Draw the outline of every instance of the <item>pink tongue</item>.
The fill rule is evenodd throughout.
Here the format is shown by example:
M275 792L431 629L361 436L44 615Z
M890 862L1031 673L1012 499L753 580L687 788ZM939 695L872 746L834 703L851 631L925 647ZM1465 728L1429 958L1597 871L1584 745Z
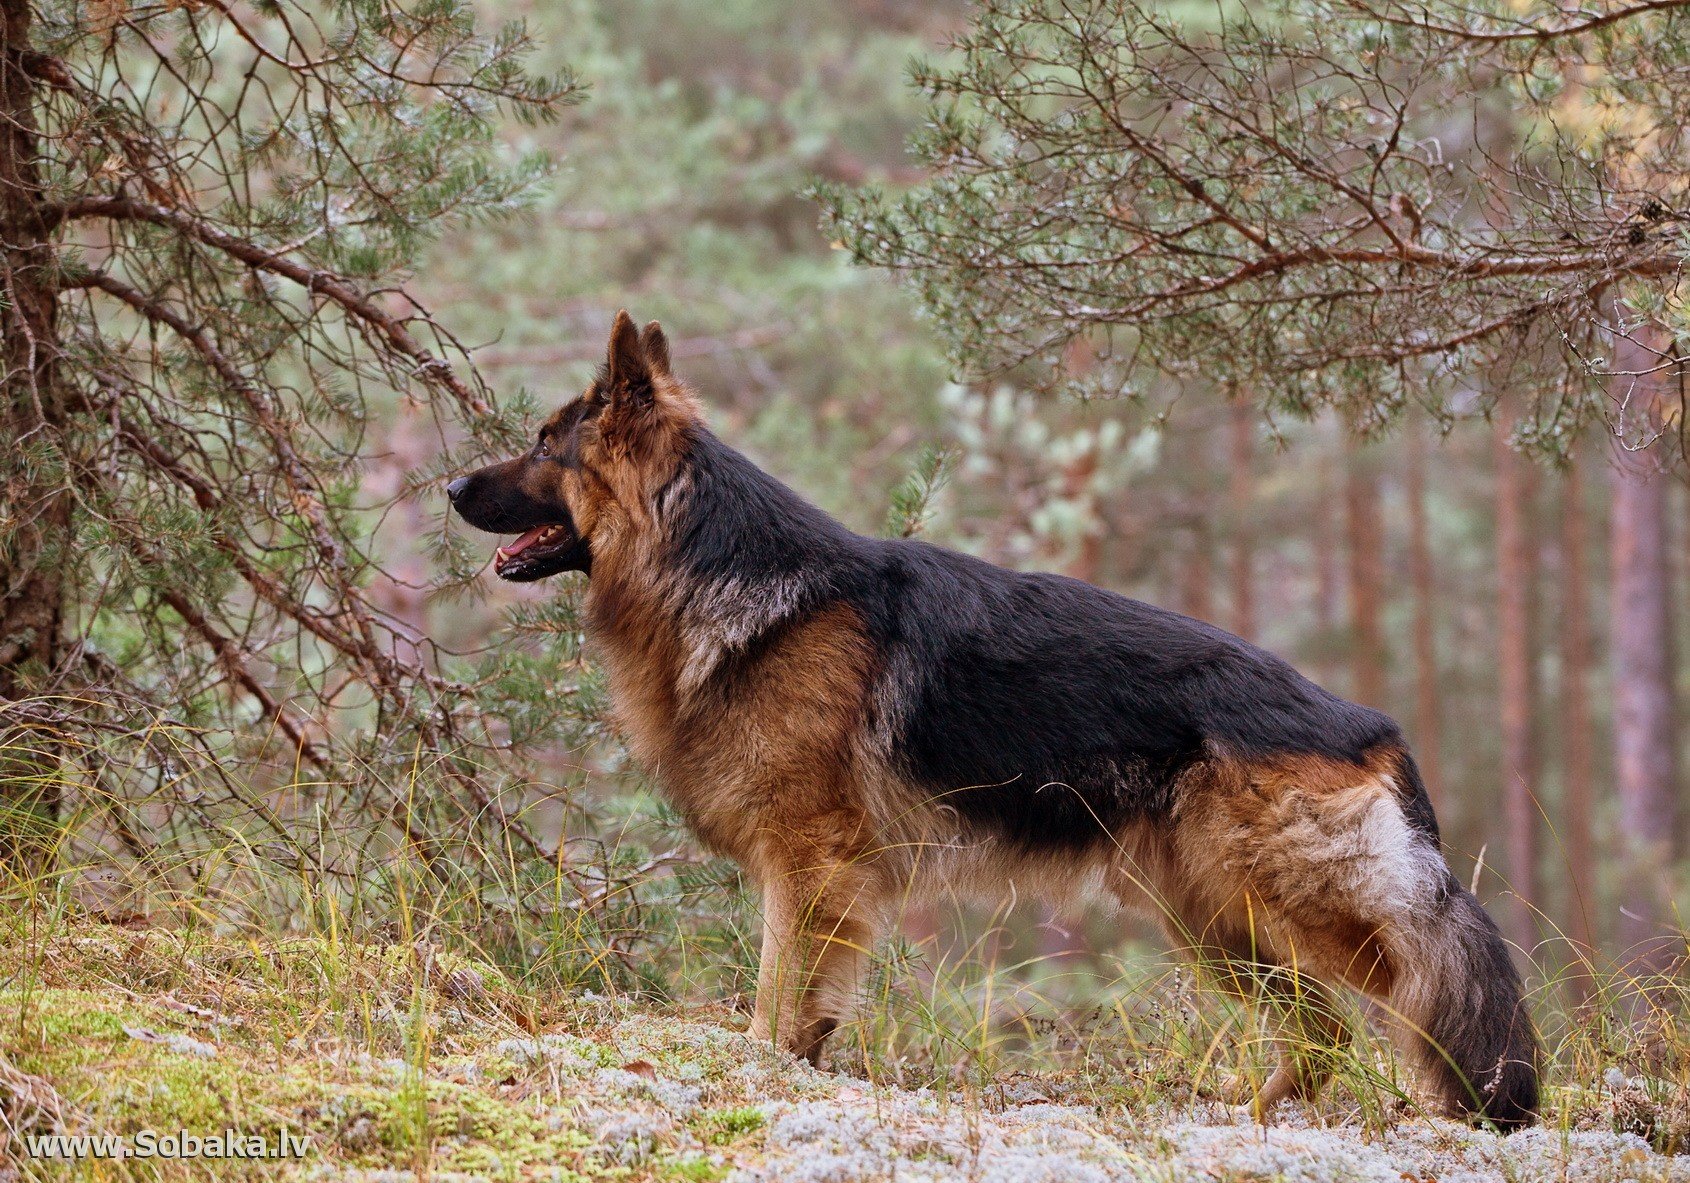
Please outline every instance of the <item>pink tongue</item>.
M523 534L514 542L502 548L507 557L516 555L539 540L540 537L548 527L542 526L533 529Z

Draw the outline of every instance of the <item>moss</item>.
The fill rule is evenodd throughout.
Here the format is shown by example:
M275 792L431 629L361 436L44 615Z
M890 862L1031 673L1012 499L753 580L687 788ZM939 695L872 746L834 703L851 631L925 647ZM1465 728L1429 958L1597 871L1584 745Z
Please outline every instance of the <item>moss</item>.
M497 1142L459 1144L452 1142L436 1145L432 1165L437 1169L457 1171L494 1180L544 1178L561 1183L575 1183L597 1177L585 1155L589 1140L576 1131L544 1138L508 1137ZM575 1168L583 1166L588 1173Z
M726 1146L738 1141L745 1136L762 1130L767 1123L766 1115L759 1106L743 1106L734 1108L714 1110L695 1117L689 1124L704 1142L718 1146Z
M291 1060L277 1059L275 1032L264 1030L263 1008L248 1009L235 1026L219 1029L211 1058L135 1037L125 1030L150 1029L164 1035L192 1033L204 1042L210 1033L173 998L158 1005L80 989L48 988L28 992L0 991L0 1049L19 1069L48 1078L94 1131L129 1134L144 1128L209 1132L230 1128L271 1136L279 1124L314 1136L312 1161L332 1157L363 1168L408 1167L422 1154L434 1170L460 1171L495 1179L555 1178L565 1183L587 1178L568 1164L583 1161L593 1142L586 1133L495 1094L497 1084L484 1088L410 1076L366 1054L313 1058L309 1044L296 1040Z
M681 1181L685 1183L714 1183L727 1177L729 1170L727 1166L713 1162L705 1156L695 1153L690 1153L667 1160L659 1165L657 1173L659 1179Z

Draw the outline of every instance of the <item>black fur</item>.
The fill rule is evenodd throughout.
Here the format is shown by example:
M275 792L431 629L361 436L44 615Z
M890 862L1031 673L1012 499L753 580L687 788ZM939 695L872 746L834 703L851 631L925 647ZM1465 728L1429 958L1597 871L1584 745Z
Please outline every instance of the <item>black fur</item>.
M1539 1045L1523 1000L1523 985L1496 924L1473 895L1450 876L1436 916L1427 917L1426 930L1440 934L1446 945L1439 956L1436 999L1426 1031L1426 1070L1441 1094L1456 1108L1470 1111L1506 1132L1534 1124L1539 1104Z
M1124 821L1166 813L1178 776L1193 762L1217 751L1240 757L1299 752L1359 762L1375 746L1402 742L1394 721L1376 711L1347 702L1307 680L1281 659L1211 625L1059 575L1017 573L919 541L872 539L855 535L701 428L689 464L690 491L674 557L695 579L797 584L796 611L842 600L868 622L890 692L876 697L891 713L874 725L888 730L907 774L952 806L977 829L1025 845L1076 846L1102 840ZM1404 787L1412 820L1435 836L1435 824L1416 773Z
M1017 573L922 542L858 537L700 427L692 441L671 559L693 581L787 588L790 617L843 600L867 622L881 665L876 700L884 713L870 722L909 778L952 807L974 831L1031 850L1063 851L1103 841L1124 822L1168 814L1185 768L1217 751L1239 759L1296 753L1362 764L1376 750L1394 751L1394 779L1407 820L1437 848L1438 830L1425 785L1394 721L1375 710L1346 701L1307 680L1282 659L1211 625L1062 576ZM1506 945L1488 913L1445 871L1425 926L1433 1019L1425 1032L1425 1068L1448 1103L1508 1130L1533 1123L1538 1105L1538 1047Z

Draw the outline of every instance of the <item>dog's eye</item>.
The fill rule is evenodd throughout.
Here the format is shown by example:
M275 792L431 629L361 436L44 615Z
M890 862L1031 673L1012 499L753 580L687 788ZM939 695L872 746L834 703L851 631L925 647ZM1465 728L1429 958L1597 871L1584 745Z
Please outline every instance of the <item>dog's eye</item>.
M542 436L539 441L537 447L537 455L541 457L550 457L551 453L551 446L548 438Z

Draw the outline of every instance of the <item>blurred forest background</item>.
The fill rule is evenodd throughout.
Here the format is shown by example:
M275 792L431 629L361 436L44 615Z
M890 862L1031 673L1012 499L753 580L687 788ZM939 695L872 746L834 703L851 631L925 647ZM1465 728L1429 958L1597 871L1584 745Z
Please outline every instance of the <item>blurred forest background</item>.
M1587 947L1612 955L1677 927L1690 833L1690 746L1676 741L1690 704L1690 504L1681 467L1644 483L1614 469L1614 436L1598 415L1551 423L1535 409L1566 380L1528 366L1497 387L1393 362L1394 386L1357 367L1345 396L1276 394L1272 374L1166 367L1129 394L1055 384L1037 352L979 367L929 288L852 256L914 271L841 196L868 188L890 202L934 176L934 160L908 147L941 125L905 68L971 28L970 5L869 0L532 0L486 6L487 25L522 17L537 88L437 126L439 103L413 120L377 82L344 119L393 120L312 172L280 149L241 139L252 209L199 177L225 130L207 117L260 52L226 33L196 63L178 13L118 5L48 6L33 33L82 72L62 80L35 66L53 173L75 250L59 295L84 398L55 419L79 444L11 457L12 607L21 571L55 570L76 585L58 649L6 654L0 712L15 825L51 855L12 858L18 891L115 920L315 925L469 941L538 976L685 996L746 989L754 917L732 867L704 857L615 745L566 586L509 587L485 570L492 544L448 520L440 486L448 473L509 449L587 381L616 308L661 321L720 434L859 531L911 531L1012 567L1061 571L1219 624L1283 655L1325 685L1401 719L1430 782L1452 861L1548 978ZM1152 931L1091 918L1032 916L990 938L1028 973L1113 977L1120 958L1154 954ZM139 112L173 112L198 148L156 150L170 119L119 121L76 88L127 61ZM64 486L74 541L26 546L32 491ZM1057 349L1065 380L1109 369L1109 353L1079 326ZM958 922L943 908L910 920L911 941L976 942L984 917ZM303 60L312 39L257 9L247 15L269 53ZM292 485L275 413L304 453L316 493ZM339 124L313 124L308 97L295 151L311 159ZM256 262L206 229L209 221L267 244ZM479 47L490 88L527 86ZM385 322L427 307L409 347ZM255 375L276 400L228 395ZM482 377L446 382L434 354ZM460 149L496 162L446 171ZM345 299L312 275L351 275ZM1671 204L1643 221L1678 233ZM380 159L382 176L357 177L356 159Z
M1359 441L1340 415L1270 416L1202 375L1166 386L1164 407L1046 393L1033 366L960 385L918 303L886 275L849 266L803 194L816 180L906 187L924 173L906 147L927 115L918 93L887 83L912 56L940 51L968 20L969 5L619 3L557 19L543 6L531 16L543 42L595 82L591 98L555 130L561 180L535 217L446 240L428 277L465 337L492 342L476 359L501 387L520 383L546 401L571 394L590 374L608 310L624 305L669 327L680 368L701 392L721 433L860 532L885 531L891 492L932 447L954 456L955 470L924 522L924 536L1012 567L1061 571L1219 624L1282 654L1335 691L1386 710L1404 723L1427 771L1456 869L1496 902L1523 885L1528 906L1499 903L1520 943L1638 940L1619 912L1621 855L1610 640L1636 613L1609 590L1608 555L1650 525L1614 518L1607 443L1588 437L1560 463L1517 453L1514 417L1471 390L1452 397L1442 424L1419 410ZM1677 654L1690 639L1690 541L1682 480L1664 490ZM1083 932L1072 916L1047 925L1035 942L1043 952L1112 946L1110 927ZM468 646L482 639L475 614L419 608L418 627ZM1529 813L1504 811L1511 782L1530 803ZM1650 823L1654 835L1690 824L1665 815ZM1668 659L1682 701L1686 663ZM1534 853L1534 871L1521 877L1518 850Z

